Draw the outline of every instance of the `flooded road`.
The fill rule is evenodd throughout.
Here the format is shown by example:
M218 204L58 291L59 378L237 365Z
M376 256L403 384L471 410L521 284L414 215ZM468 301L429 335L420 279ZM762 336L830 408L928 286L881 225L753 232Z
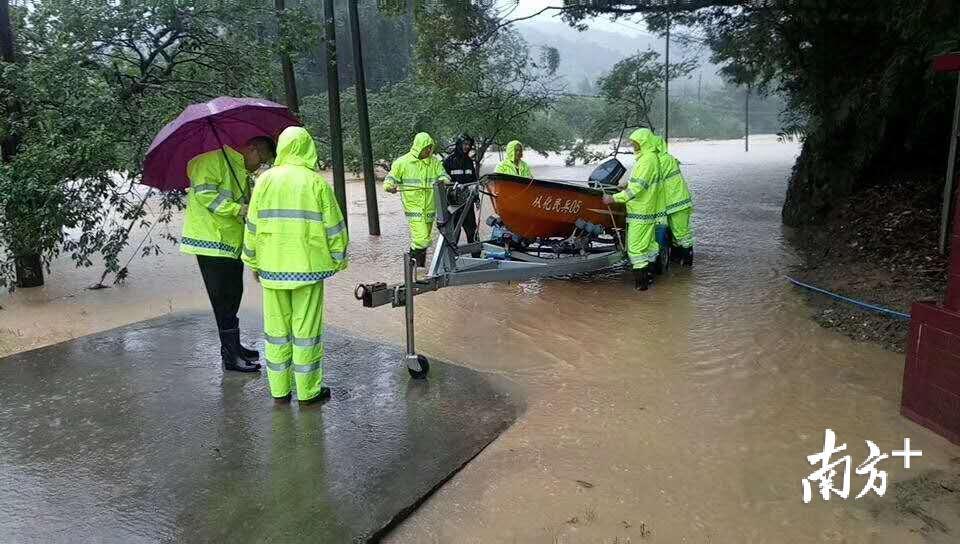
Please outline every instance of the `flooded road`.
M903 356L854 342L814 325L802 297L782 279L796 258L785 239L779 216L787 177L799 148L759 137L746 155L740 141L671 144L695 193L696 268L673 270L646 293L635 292L626 272L570 281L546 280L447 289L417 298L417 346L424 354L505 376L527 393L527 413L387 538L391 542L955 542L960 528L960 493L924 485L921 475L960 473L960 449L898 416ZM134 260L127 285L100 291L83 290L99 278L98 270L77 271L57 262L45 288L0 297L0 350L7 353L162 314L208 306L195 262L170 248L166 257ZM389 308L363 309L351 294L357 282L398 281L407 236L398 198L380 193L383 237L367 237L361 185L349 185L352 265L326 285L328 321L364 337L402 342L402 311ZM801 480L813 471L805 456L822 451L825 428L835 429L839 442L848 444L854 467L867 457L866 439L888 454L908 437L923 454L907 471L899 459L887 459L878 467L890 473L886 497L854 500L867 478L853 473L850 498L802 504ZM562 168L562 163L528 158L536 177L583 179L593 167ZM257 309L261 297L250 280L243 305Z

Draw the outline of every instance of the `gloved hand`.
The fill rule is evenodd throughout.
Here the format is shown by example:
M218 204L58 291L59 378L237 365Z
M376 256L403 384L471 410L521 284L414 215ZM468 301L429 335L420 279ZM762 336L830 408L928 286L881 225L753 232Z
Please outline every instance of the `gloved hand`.
M389 188L385 188L385 191L392 194L396 194L398 189L397 188L396 186L393 186Z

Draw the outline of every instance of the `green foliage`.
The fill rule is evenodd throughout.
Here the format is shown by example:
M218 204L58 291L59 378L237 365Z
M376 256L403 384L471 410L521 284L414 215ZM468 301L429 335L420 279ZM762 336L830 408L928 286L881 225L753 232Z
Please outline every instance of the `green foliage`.
M529 148L542 153L564 149L573 139L566 126L548 114L561 94L555 74L561 60L555 48L532 48L511 28L498 28L491 2L468 2L445 0L436 2L395 3L383 6L386 13L404 14L412 9L416 26L415 68L406 79L368 93L374 161L386 166L395 158L407 152L415 132L428 132L445 147L460 133L470 133L477 140L477 156L480 161L491 146L504 144L511 139L520 139ZM359 147L354 93L343 93L340 98L343 111L345 161L350 169L359 169ZM328 156L329 150L323 142L328 139L325 93L315 93L303 100L304 120L321 142L321 153Z
M406 16L406 9L396 11L377 8L379 2L369 1L359 1L358 10L362 37L365 79L368 88L375 91L404 80L411 71L413 50L415 39L413 21ZM305 23L323 20L323 0L302 0L296 3L288 1L287 5L297 4L301 13L306 14L306 21L297 22L294 26L304 41L304 46L294 58L299 92L301 96L324 93L327 87L324 32L322 28L312 32L304 32ZM338 74L338 78L343 92L354 85L354 62L347 6L346 0L337 0L335 4ZM271 31L268 24L267 35Z
M189 104L221 95L262 95L272 93L271 68L279 51L249 38L268 22L275 23L273 8L255 0L185 2L166 0L148 3L99 0L36 0L16 23L17 63L2 65L1 97L9 106L0 120L0 132L20 137L15 156L0 167L0 252L8 263L0 272L0 285L11 285L10 256L39 253L46 263L66 251L78 266L90 266L99 254L108 272L124 275L119 257L133 228L170 221L170 212L180 205L180 194L153 196L138 183L143 156L157 131ZM143 253L158 253L160 239L151 238L142 248ZM151 207L158 213L151 220L147 212Z
M516 139L523 141L527 147L543 152L560 150L571 137L561 135L537 116L550 110L558 98L560 90L555 74L560 62L559 53L553 48L539 48L536 55L515 30L500 25L494 3L489 1L462 2L455 0L415 3L417 16L416 81L418 85L435 87L439 93L434 112L442 126L434 133L446 141L461 132L471 133L477 141L477 159L481 160L490 146Z
M841 2L798 2L794 0L708 0L693 2L677 0L649 0L581 3L565 0L565 19L575 25L599 14L645 14L652 29L664 30L669 10L674 25L697 28L702 32L729 82L751 86L760 93L779 92L785 97L784 134L803 134L804 146L789 187L783 214L787 224L814 223L833 207L835 202L890 176L890 171L922 170L943 160L949 127L953 86L950 79L932 74L929 61L934 54L960 49L960 3L942 0L852 0Z
M604 151L593 151L589 149L586 142L582 140L578 140L572 147L567 154L564 160L567 167L574 166L579 161L583 164L588 164L599 161L611 154Z
M722 26L707 33L717 58L729 62L725 72L730 80L753 81L762 89L776 86L788 99L785 132L805 134L804 147L788 191L783 220L793 225L815 221L830 209L835 201L874 183L893 170L923 170L942 161L945 156L953 87L947 78L934 76L929 67L931 55L960 47L960 5L955 2L894 0L878 3L859 0L821 9L803 9L783 3L778 18L758 11L749 20L741 16L724 20ZM756 47L763 47L767 54L755 55Z
M437 137L447 131L436 112L442 105L437 92L432 88L418 85L408 80L369 94L368 99L374 162L388 166L393 159L409 151L414 133L422 131L427 132ZM330 162L328 102L326 93L307 97L303 101L301 111L305 125L316 138L321 159L325 164ZM345 167L352 172L359 172L362 166L360 151L358 119L355 95L351 93L342 93L341 98Z
M610 72L598 80L597 85L607 105L607 111L603 118L603 122L614 123L605 128L611 129L623 127L646 126L654 129L655 125L650 116L655 96L664 88L666 65L658 62L660 55L656 51L649 50L622 60L613 66ZM670 69L671 78L684 78L696 68L695 62L690 59L675 64L671 62Z
M607 113L607 106L602 98L568 96L559 100L552 110L565 123L572 139L579 139L591 142L597 142L606 137L606 127L611 123L605 123L601 121Z

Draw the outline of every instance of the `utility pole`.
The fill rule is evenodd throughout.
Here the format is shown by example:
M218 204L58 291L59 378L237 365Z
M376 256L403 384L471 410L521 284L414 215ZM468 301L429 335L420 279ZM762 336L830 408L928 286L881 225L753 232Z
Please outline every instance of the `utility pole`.
M702 104L702 69L699 73L698 82L698 104Z
M749 111L750 102L751 86L752 85L748 84L745 99L745 152L749 152L750 118Z
M664 128L664 141L666 146L669 147L669 126L670 98L669 84L670 82L670 42L671 20L671 16L668 12L667 17L666 35L665 52L665 95Z
M368 226L369 235L380 235L380 226L370 131L364 68L362 56L362 48L358 6L358 0L348 0L354 65L360 136Z
M9 12L9 0L0 0L0 57L4 63L14 63L13 35Z
M288 52L282 49L280 57L285 87L286 103L289 110L295 115L299 116L299 102L294 70L291 58ZM282 14L285 9L285 0L275 0L275 7L278 25L278 38L282 45L284 37L284 30L282 22Z
M341 116L336 47L336 34L334 4L333 0L324 0L325 36L325 60L327 71L328 103L331 149L335 194L341 209L345 225L348 225L348 220L344 166Z

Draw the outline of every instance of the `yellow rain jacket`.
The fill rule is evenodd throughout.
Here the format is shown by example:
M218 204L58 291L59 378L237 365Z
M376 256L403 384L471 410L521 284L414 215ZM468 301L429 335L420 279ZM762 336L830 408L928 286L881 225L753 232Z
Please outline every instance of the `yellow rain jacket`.
M400 194L411 235L411 248L416 249L424 249L430 245L432 225L436 216L434 186L436 182L450 183L451 181L436 153L425 159L420 159L420 155L427 146L434 146L434 140L426 133L418 133L409 152L393 162L390 172L384 182L384 188L390 190L397 188Z
M249 179L242 154L229 147L225 147L196 156L187 164L187 173L191 184L188 194L180 247L180 252L196 255L239 258L243 237L243 218L241 214L242 205L249 192Z
M626 204L627 218L627 252L634 269L642 269L655 261L660 250L656 237L656 225L665 219L661 180L660 163L656 145L657 137L647 128L635 130L629 138L639 146L633 171L625 189L613 195L613 201Z
M526 162L521 160L519 166L516 163L518 149L522 146L521 142L514 140L507 144L505 156L505 159L498 164L495 171L500 173L529 178L533 177L532 173Z
M657 136L656 148L658 153L662 180L662 189L666 215L670 215L685 209L692 208L692 196L687 183L681 172L679 161L667 152L666 145L662 138Z
M250 267L258 272L263 286L270 289L292 289L319 282L346 268L348 236L340 209L331 188L317 171L317 150L311 135L303 127L289 127L279 137L275 165L259 177L249 206L242 260Z
M660 222L666 215L662 188L662 180L659 155L656 143L658 138L650 129L642 128L633 132L630 136L630 140L638 144L640 148L629 182L624 190L613 195L614 201L626 204L627 216L628 223L634 222L651 224Z

